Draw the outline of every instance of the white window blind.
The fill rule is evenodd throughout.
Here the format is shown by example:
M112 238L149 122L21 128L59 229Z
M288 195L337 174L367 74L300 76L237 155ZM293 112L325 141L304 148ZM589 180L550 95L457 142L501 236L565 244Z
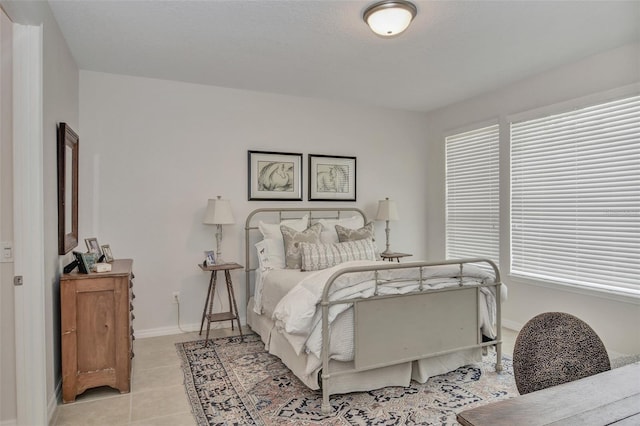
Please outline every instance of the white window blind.
M499 254L499 125L494 125L479 129L446 137L446 255L448 259L458 258L481 257L488 258L498 264Z
M640 95L556 115L511 124L511 270L513 274L589 286L640 289Z

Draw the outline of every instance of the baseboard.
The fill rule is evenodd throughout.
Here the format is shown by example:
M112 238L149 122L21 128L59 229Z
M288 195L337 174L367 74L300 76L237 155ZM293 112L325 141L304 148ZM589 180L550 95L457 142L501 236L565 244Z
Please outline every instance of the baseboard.
M510 320L503 319L502 324L503 328L506 328L518 332L521 330L524 325L514 321ZM631 355L625 354L614 351L607 349L608 354L610 359L612 360L617 358L621 358L626 357Z
M630 356L630 354L625 354L618 352L610 350L607 350L610 359L620 358Z
M48 424L50 425L54 424L54 421L56 418L58 403L61 399L62 383L62 378L60 378L57 383L54 391L50 398L49 398L47 410L48 416Z
M510 320L506 319L502 319L501 323L502 327L515 331L520 331L524 324L521 324L515 321Z
M180 334L186 332L196 332L200 330L200 323L194 323L192 324L184 324L179 327L177 326L162 327L149 329L135 330L135 335L136 339L141 339L160 336ZM216 329L229 328L229 324L225 321L224 323L221 322L211 323L211 329Z
M135 332L135 337L140 339L170 335L179 334L186 332L192 332L199 331L200 327L200 323L193 323L191 324L182 325L179 327L177 326L161 327L149 329L137 330ZM524 325L514 321L503 319L502 324L503 327L514 331L519 331L522 327ZM229 328L227 322L223 323L211 323L211 329Z
M60 379L57 384L55 389L48 402L47 407L48 424L50 425L54 424L55 415L56 415L59 398L60 395L62 383ZM9 419L7 420L0 420L0 426L17 426L17 419Z
M175 326L161 327L150 329L141 329L143 330L136 329L134 333L135 338L143 339L146 338L178 334L199 331L200 329L200 323L184 324L180 324L180 304L178 304L177 317L177 323ZM212 329L218 329L227 328L229 323L225 321L223 322L213 322L210 327ZM245 325L246 321L242 318L240 318L241 325Z

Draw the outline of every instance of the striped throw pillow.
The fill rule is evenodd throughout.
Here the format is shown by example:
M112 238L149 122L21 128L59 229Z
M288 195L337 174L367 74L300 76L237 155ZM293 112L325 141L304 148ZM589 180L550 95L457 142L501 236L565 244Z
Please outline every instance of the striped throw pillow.
M315 244L303 242L300 244L302 253L302 271L312 271L324 269L349 261L356 260L376 260L376 248L371 239L362 239L360 240L329 244Z

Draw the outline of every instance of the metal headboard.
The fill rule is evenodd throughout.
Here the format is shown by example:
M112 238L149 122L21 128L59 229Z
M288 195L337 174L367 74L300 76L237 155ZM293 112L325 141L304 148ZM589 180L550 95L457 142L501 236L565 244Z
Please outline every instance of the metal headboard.
M254 257L250 256L254 248L250 238L253 231L259 233L258 222L261 220L268 223L278 223L283 220L300 218L306 214L309 214L309 221L310 225L315 223L321 219L338 219L347 217L354 214L362 216L365 224L368 222L366 214L361 209L354 207L311 207L289 208L284 207L282 208L262 208L254 210L248 214L245 224L245 272L246 300L245 307L248 302L251 294L250 290L251 286L250 273L258 268L250 262Z

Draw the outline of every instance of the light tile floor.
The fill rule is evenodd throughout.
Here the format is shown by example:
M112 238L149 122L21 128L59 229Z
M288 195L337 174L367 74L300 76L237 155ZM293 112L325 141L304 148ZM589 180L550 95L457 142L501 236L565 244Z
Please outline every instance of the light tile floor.
M118 426L122 425L179 426L195 425L183 384L183 376L175 345L178 342L202 339L196 332L134 340L135 356L133 360L131 392L127 394L121 394L116 390L106 387L91 389L78 396L75 403L59 405L51 426L92 425L101 425ZM503 352L508 355L512 354L517 332L503 328ZM228 329L211 330L213 338L226 336L238 333Z

